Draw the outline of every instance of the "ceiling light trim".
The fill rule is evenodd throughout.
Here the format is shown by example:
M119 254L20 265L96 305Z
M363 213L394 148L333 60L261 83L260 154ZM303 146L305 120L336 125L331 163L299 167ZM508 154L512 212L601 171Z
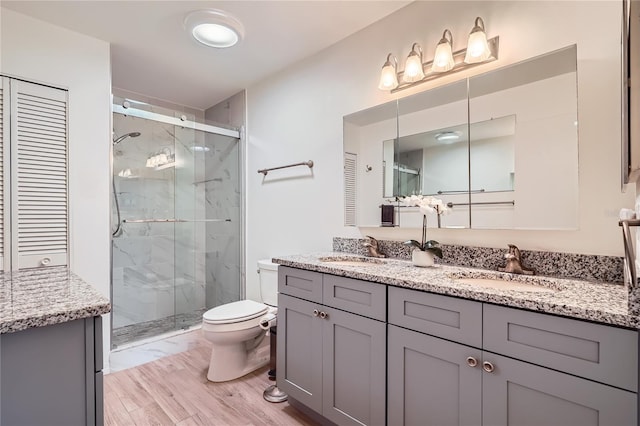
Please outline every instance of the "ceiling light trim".
M232 15L224 11L217 9L207 9L190 12L184 19L184 26L188 33L198 42L208 47L221 48L228 48L233 46L240 42L244 37L244 27L242 23Z

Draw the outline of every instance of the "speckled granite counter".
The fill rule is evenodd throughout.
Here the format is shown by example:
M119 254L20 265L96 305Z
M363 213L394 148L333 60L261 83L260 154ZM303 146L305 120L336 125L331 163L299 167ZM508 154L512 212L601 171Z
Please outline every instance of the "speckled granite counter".
M0 277L0 334L9 333L35 327L51 325L104 314L110 311L110 302L90 285L64 267L53 267L45 269L37 269L15 272Z
M339 252L330 252L305 255L274 257L273 262L286 266L336 275L474 300L570 317L635 329L640 329L640 321L638 317L629 315L627 290L624 286L602 282L593 282L536 276L527 276L502 273L495 271L444 265L438 265L428 268L415 267L410 261L391 259L378 259L366 258L370 264L350 266L340 265L325 261L331 259L350 259L363 257ZM505 280L529 283L551 288L555 290L551 292L537 292L497 289L462 283L458 278L492 278L497 277Z

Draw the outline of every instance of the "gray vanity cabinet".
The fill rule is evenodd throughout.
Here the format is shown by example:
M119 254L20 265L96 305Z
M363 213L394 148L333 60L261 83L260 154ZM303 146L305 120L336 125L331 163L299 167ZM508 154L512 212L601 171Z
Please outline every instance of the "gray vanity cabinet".
M577 425L637 425L638 333L634 331L548 315L399 288L389 287L388 365L388 425L395 425Z
M102 328L101 317L92 317L41 327L37 327L0 335L0 424L5 425L45 426L102 425L104 421L103 407L102 356Z
M575 426L620 425L637 425L637 394L521 361L486 352L482 361L491 363L495 368L492 373L483 372L482 385L483 412L482 424L496 426L519 425L552 425Z
M388 329L388 425L436 426L451 425L479 425L482 414L482 369L469 367L468 363L481 363L481 351L471 347L430 336L389 324Z
M384 321L386 302L386 286L285 267L279 267L278 329L277 382L280 389L287 393L290 398L306 406L330 421L340 425L385 425L385 411L386 325ZM358 314L342 310L350 305ZM305 300L290 294L293 294L316 300ZM383 320L373 319L382 316Z
M323 323L314 314L317 310L318 304L281 294L278 297L277 370L277 376L278 387L290 396L318 413L322 413L322 359L323 355L322 336L322 329Z

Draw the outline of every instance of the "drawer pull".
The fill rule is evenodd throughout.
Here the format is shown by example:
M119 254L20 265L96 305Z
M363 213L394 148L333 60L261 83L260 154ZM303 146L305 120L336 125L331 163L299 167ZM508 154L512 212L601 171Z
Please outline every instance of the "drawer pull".
M51 259L47 257L46 257L42 259L40 263L41 263L42 266L46 266L50 264L51 263Z
M485 361L483 363L483 368L486 372L491 373L495 370L495 369L494 365L491 362Z
M313 314L314 317L318 317L319 313L320 312L316 309L314 309L312 314Z
M328 314L324 312L320 312L320 318L322 319L326 319L328 316Z
M466 358L466 363L467 361L468 366L472 367L476 367L478 363L477 359L471 356Z

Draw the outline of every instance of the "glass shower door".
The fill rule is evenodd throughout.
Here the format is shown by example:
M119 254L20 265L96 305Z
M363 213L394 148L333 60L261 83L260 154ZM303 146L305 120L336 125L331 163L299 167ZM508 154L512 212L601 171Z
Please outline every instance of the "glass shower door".
M241 255L241 170L238 139L195 129L130 115L113 114L115 137L131 132L139 132L141 136L126 138L113 147L114 198L112 215L113 223L117 225L116 196L122 225L121 230L113 237L112 288L112 342L115 346L200 324L203 311L223 303L240 299L242 276ZM171 112L172 117L182 113Z

